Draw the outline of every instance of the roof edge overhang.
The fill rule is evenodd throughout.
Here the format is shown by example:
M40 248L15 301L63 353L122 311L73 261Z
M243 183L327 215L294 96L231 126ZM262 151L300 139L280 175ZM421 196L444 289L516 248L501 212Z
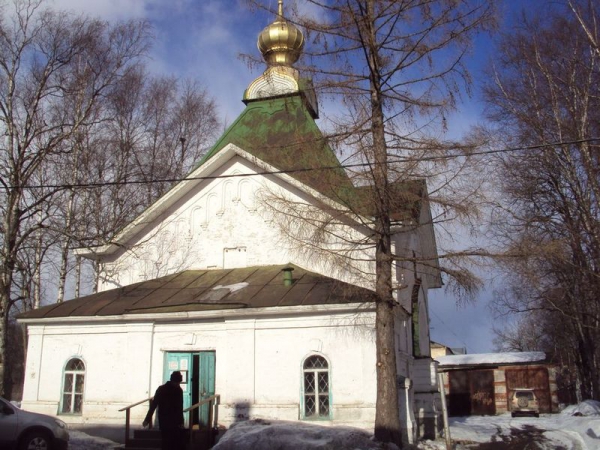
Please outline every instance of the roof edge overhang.
M104 316L82 316L47 318L18 318L16 322L27 325L89 324L98 323L106 324L113 323L154 322L179 322L191 320L207 320L212 321L234 319L278 317L303 314L310 315L371 313L375 311L375 303L353 303L329 305L310 305L252 308L245 308L218 310L175 312L132 313L120 315Z
M522 362L489 363L476 364L454 365L442 365L434 359L438 365L438 372L449 372L463 370L495 369L498 369L503 367L526 366L545 365L550 363L546 360L548 359L534 361Z
M440 371L462 370L466 370L478 368L495 368L509 366L523 366L541 364L548 364L548 359L545 352L537 351L531 352L507 352L476 354L454 355L445 355L434 358L437 362Z

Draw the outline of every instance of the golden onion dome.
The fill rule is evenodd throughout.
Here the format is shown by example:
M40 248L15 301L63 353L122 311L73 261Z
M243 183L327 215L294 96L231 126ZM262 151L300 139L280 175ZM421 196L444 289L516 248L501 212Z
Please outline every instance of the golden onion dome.
M304 45L304 38L302 32L292 24L288 23L283 17L283 0L278 0L278 16L276 20L265 28L259 35L257 45L268 65L281 65L290 66L298 60Z

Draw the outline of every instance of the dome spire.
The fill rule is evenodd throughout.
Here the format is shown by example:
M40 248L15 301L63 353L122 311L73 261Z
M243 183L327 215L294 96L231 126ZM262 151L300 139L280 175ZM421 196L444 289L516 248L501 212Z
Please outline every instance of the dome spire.
M304 44L304 38L302 32L295 26L284 18L283 0L278 0L277 16L273 22L262 30L259 35L257 45L267 63L267 67L263 74L257 78L249 85L244 94L243 101L247 103L260 100L301 94L306 101L306 105L313 118L318 118L318 105L315 93L310 79L301 79L298 70L292 66L300 57Z
M278 0L278 12L276 20L265 28L259 35L257 45L262 54L264 59L269 66L278 65L291 67L299 58L304 45L304 38L302 32L292 24L285 20L283 13L283 0Z

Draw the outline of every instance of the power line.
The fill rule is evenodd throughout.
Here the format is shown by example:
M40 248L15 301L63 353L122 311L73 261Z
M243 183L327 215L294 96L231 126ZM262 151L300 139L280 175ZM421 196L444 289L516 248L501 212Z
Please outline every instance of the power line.
M468 347L466 343L463 338L457 335L448 324L447 324L430 308L431 313L453 336L457 338L459 342L463 344L464 348L467 349ZM433 329L433 327L430 328Z
M372 167L376 163L366 162L364 163L344 164L311 168L304 168L269 171L264 171L247 174L235 174L211 176L191 177L148 180L106 181L94 183L76 183L54 184L24 185L4 185L0 187L6 190L19 188L22 189L68 189L81 188L81 189L123 185L142 184L165 183L175 183L185 181L198 181L245 177L300 173L305 172ZM426 157L419 157L417 160L421 162L430 162L465 157L480 156L529 150L535 150L547 147L570 145L600 141L600 137L584 139L532 145L530 146L513 147L501 149L464 153L456 153L449 155L442 155ZM415 158L403 157L394 158L394 163L403 162L414 162Z

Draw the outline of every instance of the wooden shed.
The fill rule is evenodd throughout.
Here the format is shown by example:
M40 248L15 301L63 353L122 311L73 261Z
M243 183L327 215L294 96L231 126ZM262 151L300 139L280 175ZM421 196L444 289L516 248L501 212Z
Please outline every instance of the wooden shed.
M529 388L534 389L539 401L541 413L558 412L558 403L555 366L547 363L543 352L513 352L511 353L498 353L463 355L450 355L437 357L439 371L444 374L444 382L449 416L488 415L502 414L509 411L509 400L513 390L519 388Z

